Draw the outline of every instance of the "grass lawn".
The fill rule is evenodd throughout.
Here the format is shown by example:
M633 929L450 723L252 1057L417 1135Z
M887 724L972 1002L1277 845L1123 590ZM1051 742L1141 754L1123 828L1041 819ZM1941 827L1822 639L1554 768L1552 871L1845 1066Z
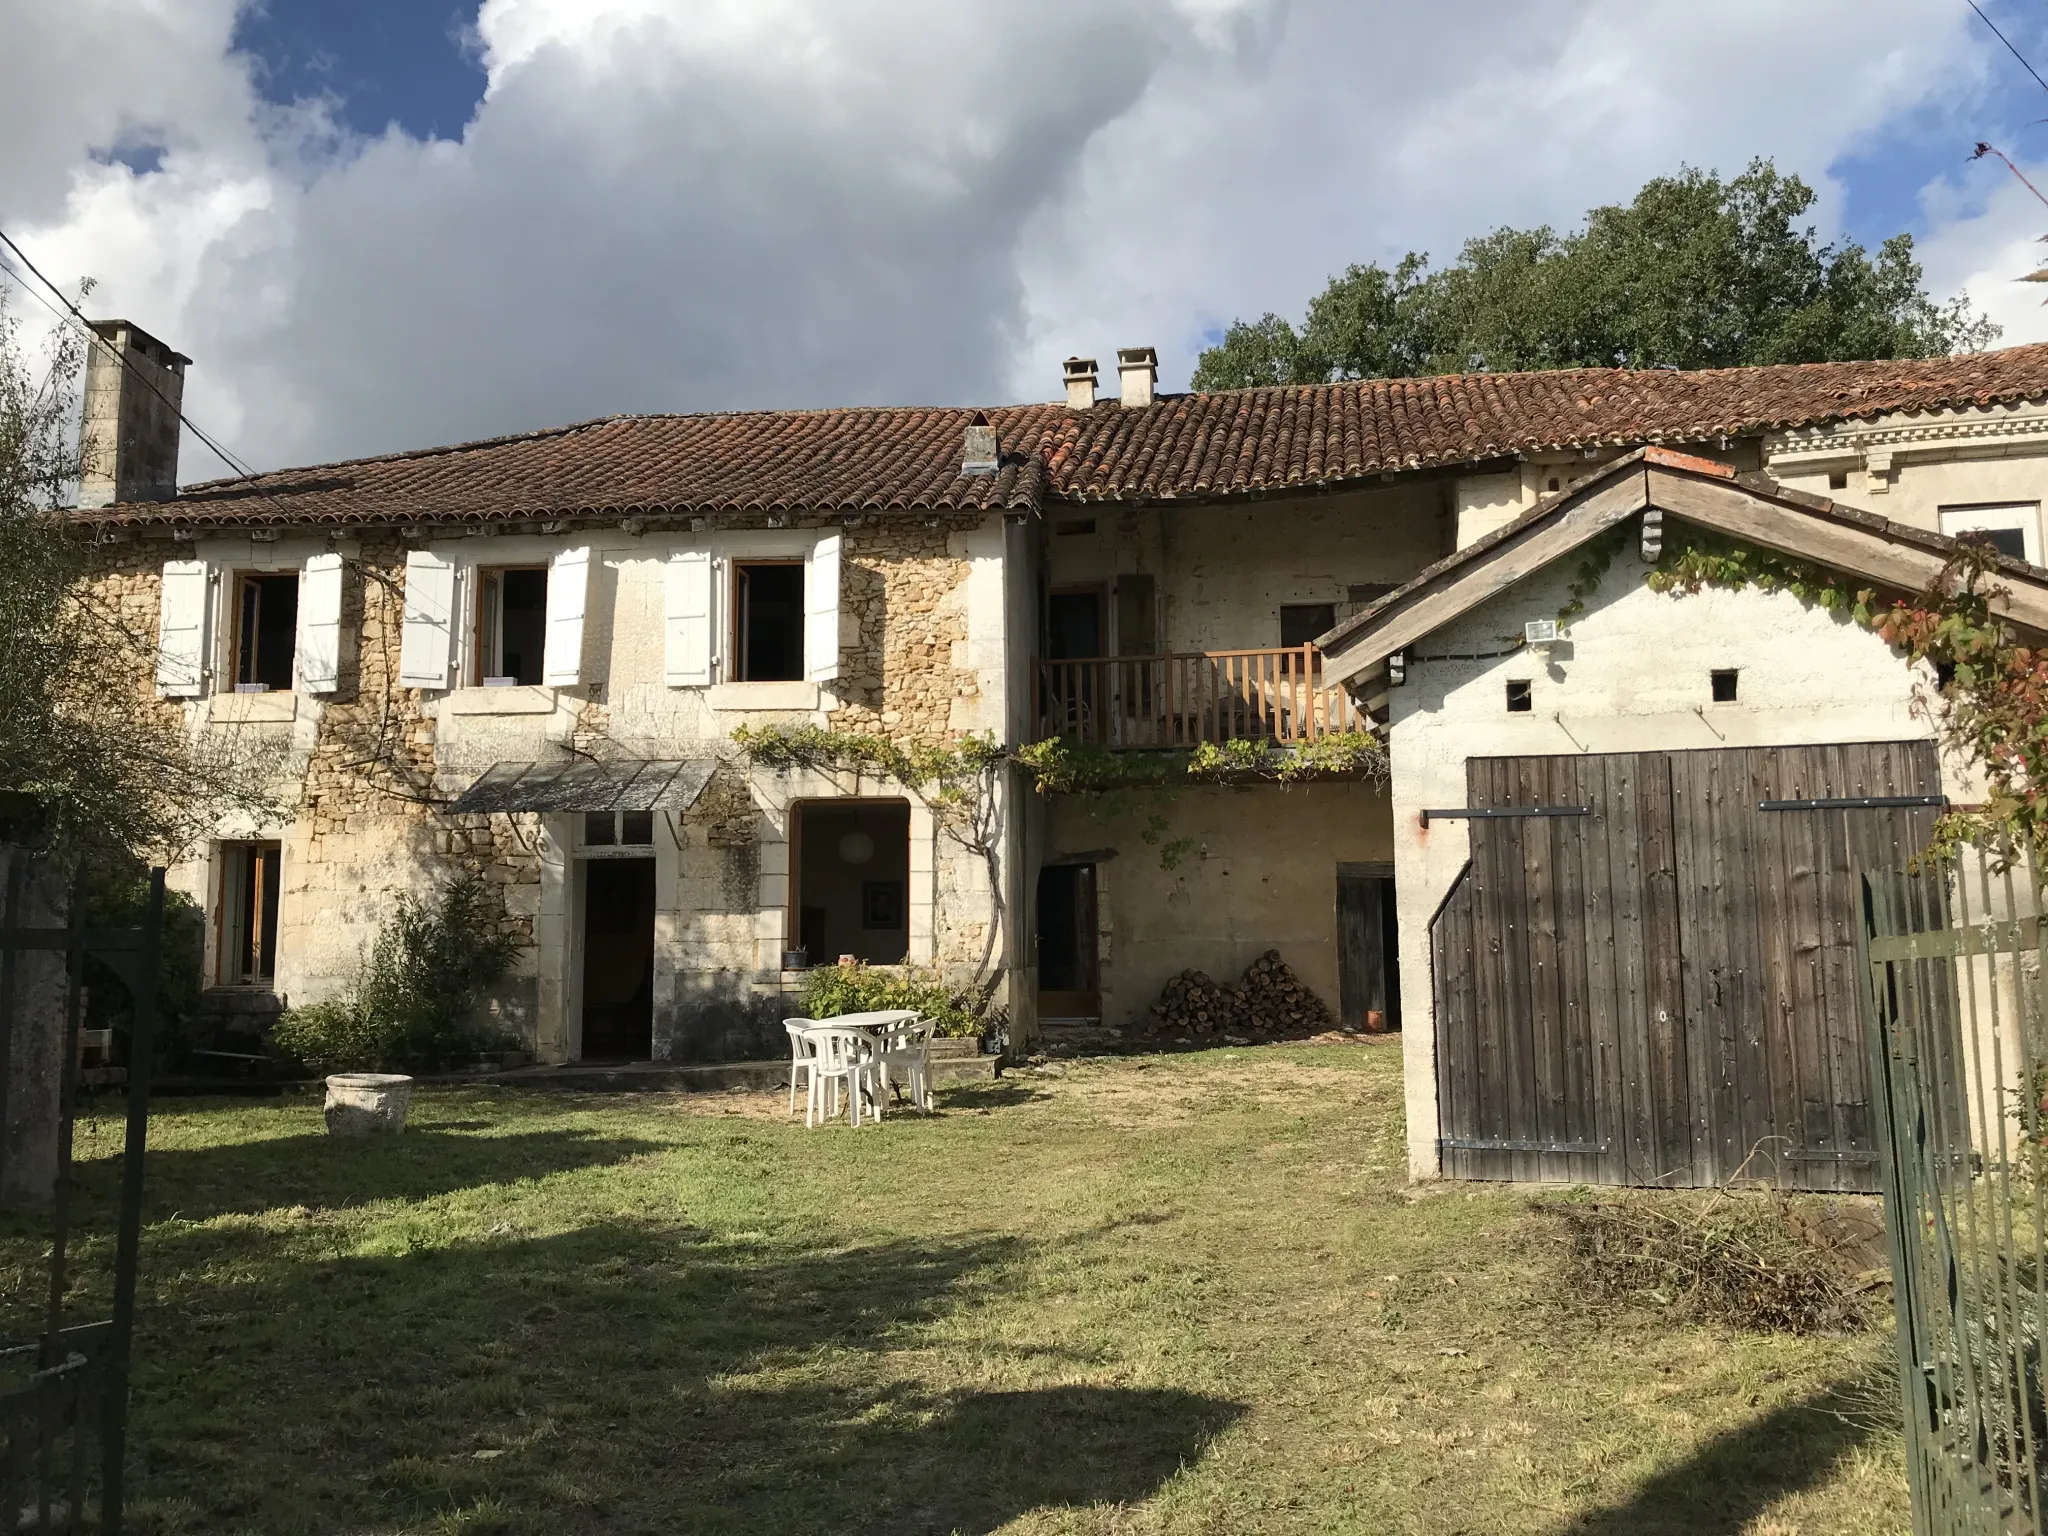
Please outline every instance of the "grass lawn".
M329 1141L316 1099L162 1104L154 1123L135 1396L137 1529L162 1532L1293 1532L1876 1533L1908 1528L1896 1441L1832 1409L1873 1377L1881 1336L1793 1340L1674 1325L1652 1313L1593 1316L1556 1285L1552 1223L1513 1188L1405 1186L1397 1047L1250 1048L1064 1064L945 1092L937 1117L807 1132L764 1095L574 1097L490 1089L420 1090L402 1138ZM106 1244L120 1124L109 1116L80 1130L89 1248ZM32 1306L29 1239L0 1229L0 1307Z

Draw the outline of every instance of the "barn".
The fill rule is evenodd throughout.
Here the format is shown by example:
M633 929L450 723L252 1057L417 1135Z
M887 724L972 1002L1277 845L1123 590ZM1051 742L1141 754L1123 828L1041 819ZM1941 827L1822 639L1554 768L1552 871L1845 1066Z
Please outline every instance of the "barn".
M1699 1187L1747 1177L1794 1188L1867 1191L1878 1186L1857 957L1863 871L1900 866L1922 848L1943 805L1972 795L1968 771L1939 752L1928 700L1937 680L1860 623L1782 588L1711 586L1686 594L1655 590L1647 579L1670 547L1704 538L1820 568L1886 594L1921 590L1954 552L1955 543L1707 460L1651 447L1617 459L1423 572L1323 638L1327 680L1344 680L1388 720L1410 1165L1415 1176ZM2002 567L2005 615L2027 635L2048 634L2048 573L2013 559Z

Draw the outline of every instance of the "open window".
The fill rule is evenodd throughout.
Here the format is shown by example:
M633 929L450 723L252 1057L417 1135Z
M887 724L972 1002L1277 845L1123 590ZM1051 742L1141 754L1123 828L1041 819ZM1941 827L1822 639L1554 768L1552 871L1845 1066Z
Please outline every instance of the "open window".
M299 575L296 571L282 574L241 573L235 579L233 687L236 692L288 691L293 688L299 605Z
M800 681L805 678L805 564L800 561L736 561L733 567L734 681Z
M274 840L222 843L221 874L217 912L217 979L220 985L270 987L275 980L281 863L281 845Z
M484 568L478 574L475 681L482 686L541 685L547 633L549 572L544 566Z
M799 946L807 951L812 965L833 963L844 954L875 964L900 964L908 953L909 806L903 801L810 801L793 808L794 869L797 876L791 895Z
M1297 649L1311 643L1337 623L1335 603L1283 604L1279 609L1280 627L1280 645L1287 649ZM1292 671L1293 657L1283 657L1280 664L1283 671Z

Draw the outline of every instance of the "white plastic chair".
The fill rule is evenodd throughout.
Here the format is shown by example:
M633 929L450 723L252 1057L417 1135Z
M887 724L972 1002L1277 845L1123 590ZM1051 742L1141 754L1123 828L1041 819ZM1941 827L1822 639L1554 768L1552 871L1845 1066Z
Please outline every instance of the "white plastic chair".
M803 1034L814 1053L809 1066L810 1086L806 1117L807 1128L837 1116L836 1097L841 1084L846 1088L851 1126L859 1128L864 1098L873 1090L872 1110L877 1121L882 1117L881 1093L877 1091L876 1058L872 1039L861 1031L821 1022L812 1024Z
M805 1018L791 1018L785 1020L792 1053L789 1083L789 1114L795 1113L799 1073L803 1076L805 1090L808 1095L815 1052L806 1037L806 1031L816 1025L816 1021Z
M930 1044L936 1029L936 1022L929 1019L915 1019L888 1028L876 1060L882 1095L888 1095L892 1074L899 1074L910 1092L912 1102L921 1112L930 1113Z

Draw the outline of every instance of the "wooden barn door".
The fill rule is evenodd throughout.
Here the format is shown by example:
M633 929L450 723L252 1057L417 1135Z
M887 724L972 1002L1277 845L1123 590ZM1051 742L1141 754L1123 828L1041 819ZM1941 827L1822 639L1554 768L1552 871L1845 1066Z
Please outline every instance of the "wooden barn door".
M1938 794L1938 769L1931 743L1471 760L1467 773L1471 862L1432 922L1442 1160L1446 1176L1683 1186L1717 1184L1737 1174L1804 1188L1874 1188L1855 966L1856 876L1865 867L1895 867L1925 845L1935 806L1897 804Z

